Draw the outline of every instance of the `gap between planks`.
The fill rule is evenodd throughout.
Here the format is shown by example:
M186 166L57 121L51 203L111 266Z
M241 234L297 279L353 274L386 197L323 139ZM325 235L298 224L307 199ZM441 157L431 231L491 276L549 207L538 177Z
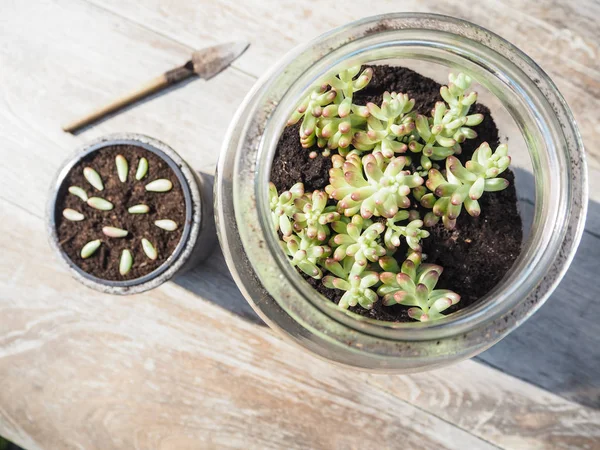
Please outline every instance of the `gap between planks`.
M61 286L73 286L59 302L65 302L67 316L43 318L46 301L36 296L27 295L29 304L37 319L26 319L28 328L34 324L42 329L29 329L23 338L29 341L36 338L64 344L55 364L41 356L31 359L31 351L47 353L54 347L37 346L22 354L12 352L11 358L18 358L27 368L34 361L41 365L40 374L50 374L56 385L55 394L65 399L78 392L80 400L86 400L97 387L86 387L90 373L86 368L78 384L68 387L71 377L65 370L74 360L74 354L84 354L103 362L99 372L103 373L120 360L116 352L135 365L132 369L122 368L119 379L143 376L136 368L138 363L146 367L148 355L163 355L156 359L169 377L173 375L171 369L179 366L176 385L183 383L182 392L174 394L168 386L159 386L172 378L158 379L151 373L139 381L142 387L159 382L157 389L167 389L157 400L160 405L176 414L193 414L186 408L181 412L176 402L183 391L211 402L208 392L220 399L221 372L210 369L215 364L226 364L235 377L249 371L267 386L278 386L297 399L309 397L325 408L332 393L340 407L365 410L360 414L370 415L373 407L399 408L402 415L402 404L441 421L435 426L439 432L443 429L442 423L467 434L478 441L448 442L452 447L475 448L507 447L512 448L589 448L600 432L592 426L600 420L599 414L473 362L465 361L452 367L421 374L399 376L370 374L342 368L317 359L288 345L269 330L252 325L209 303L200 308L194 297L172 284L144 294L144 302L130 301L135 298L116 298L91 291L83 298L78 293L79 285L45 258L42 266L36 257L29 260L39 277ZM9 204L14 220L8 234L0 233L8 243L20 241L10 234L22 229L34 238L17 246L7 245L8 254L31 254L31 249L40 247L42 238L21 211ZM372 386L376 389L357 392L348 384L336 381L346 379ZM202 385L210 391L198 391L194 385L187 386L193 373L202 374ZM240 401L260 386L252 383L240 386ZM135 401L127 384L122 384L114 393ZM268 427L259 414L246 416L257 428ZM204 371L188 370L195 364L209 360L214 361ZM70 413L59 409L58 420L70 429L75 424L64 420ZM74 348L80 341L93 346L86 351ZM47 425L43 416L36 419L36 430ZM188 356L168 362L174 351ZM43 389L45 402L53 402L52 393ZM155 423L149 417L147 422L139 424L141 431ZM35 371L26 383L38 384ZM414 425L425 420L413 414ZM285 404L294 410L298 407L288 399ZM19 410L28 411L35 405L20 406ZM396 421L396 427L407 427L406 423ZM464 439L457 432L452 432L455 439ZM17 327L12 339L20 339ZM165 340L163 335L169 330L171 339ZM364 396L370 392L375 396L370 399ZM88 441L95 448L98 441ZM204 409L192 408L197 414ZM23 286L25 292L34 286ZM218 407L217 417L224 412ZM190 415L186 422L195 422Z

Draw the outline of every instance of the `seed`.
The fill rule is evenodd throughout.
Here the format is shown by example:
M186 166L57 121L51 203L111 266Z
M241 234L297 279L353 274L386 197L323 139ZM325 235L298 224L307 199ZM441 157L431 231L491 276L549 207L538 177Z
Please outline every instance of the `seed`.
M93 169L89 167L85 167L83 171L84 175L84 176L89 183L95 188L101 192L104 188L102 180L99 174Z
M178 226L177 223L172 220L167 219L163 219L161 220L156 220L154 223L156 226L167 231L172 231L176 230Z
M63 216L68 220L73 221L80 221L84 220L85 216L81 213L75 210L69 208L65 208L63 212Z
M138 181L145 177L147 173L148 169L148 162L146 158L142 157L139 162L135 177Z
M124 237L128 235L128 231L123 229L118 228L114 227L106 226L102 228L102 232L107 236L114 238L120 238Z
M124 156L120 154L116 156L115 161L117 169L118 176L121 182L125 182L127 180L128 172L128 163Z
M91 197L87 200L87 204L91 207L100 210L108 211L113 209L113 204L110 202L102 198L98 197Z
M158 179L151 182L145 186L146 191L157 192L166 192L172 189L173 186L170 180L166 179Z
M131 214L143 214L148 213L150 209L147 205L143 204L138 204L128 208L128 212Z
M133 259L132 254L129 249L124 249L122 252L120 260L119 269L120 274L124 276L125 275L129 272L131 268L133 263Z
M154 246L153 246L151 242L144 238L141 240L142 244L143 250L147 257L153 260L157 260L157 252Z
M85 244L81 251L81 257L84 259L88 258L93 255L98 248L99 248L101 244L101 240L97 239L89 242Z
M69 193L70 193L76 196L85 202L85 201L89 200L86 192L81 188L77 186L70 186L68 189Z

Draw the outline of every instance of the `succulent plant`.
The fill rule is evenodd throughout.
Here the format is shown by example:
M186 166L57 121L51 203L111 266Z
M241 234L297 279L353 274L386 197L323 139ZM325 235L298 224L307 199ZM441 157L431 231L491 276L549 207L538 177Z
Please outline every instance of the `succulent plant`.
M294 215L300 211L295 205L295 200L304 195L304 187L303 183L296 183L289 191L285 191L279 195L275 186L273 183L269 183L269 188L270 208L272 212L272 221L276 231L280 231L285 238L291 235L293 230L291 219Z
M358 114L351 114L343 118L335 117L337 105L330 105L324 109L322 116L318 122L316 131L317 141L317 145L321 148L328 148L323 153L324 156L329 156L330 152L327 150L339 148L341 153L346 153L342 150L347 148L351 143L354 135L360 127L366 123L366 119Z
M409 99L407 94L384 92L381 108L371 102L366 105L369 116L367 120L367 130L357 132L352 142L356 149L362 151L372 150L376 152L381 152L387 158L392 158L397 153L405 153L408 146L399 139L409 135L415 129L414 116L411 112L415 103L414 99Z
M429 170L432 166L431 160L441 161L451 155L461 153L460 143L476 137L477 133L469 127L480 124L483 119L483 114L476 114L468 115L470 107L477 99L477 94L473 92L465 94L472 81L469 76L461 73L459 75L449 74L449 86L443 86L440 90L440 94L447 104L443 102L437 102L429 118L423 115L418 115L415 120L417 132L422 143L415 139L410 141L408 147L413 152L422 152L421 163L423 168Z
M341 118L348 116L352 110L353 93L359 91L367 86L371 80L373 73L372 68L367 68L360 72L361 66L353 66L333 77L328 83L336 92L335 104L337 105L337 115Z
M430 232L422 229L424 225L423 221L418 218L418 212L414 211L400 211L392 218L387 219L384 237L384 243L388 249L393 250L400 246L401 242L400 237L404 237L407 243L412 250L421 251L421 240L430 236ZM401 226L396 223L406 220L409 220L408 224Z
M439 89L444 102L437 102L429 117L412 111L416 102L405 94L385 91L381 105L369 103L364 107L353 103L354 93L364 88L371 80L373 71L356 66L342 72L311 92L303 101L287 123L293 124L303 119L300 131L302 147L320 146L323 156L331 156L330 184L324 190L305 194L301 182L279 196L274 186L269 187L274 226L285 237L282 245L292 264L313 278L322 278L323 272L330 273L322 279L325 286L345 291L338 305L344 308L359 305L369 310L381 295L384 305L402 304L410 306L409 315L419 321L438 319L447 308L459 301L460 297L453 291L435 288L443 269L438 265L422 263L422 241L430 235L424 227L434 226L441 218L447 229L454 228L463 205L470 215L477 216L481 212L478 200L484 192L504 189L509 184L504 178L497 178L510 164L506 146L499 146L494 154L485 142L474 153L472 159L463 166L455 156L461 153L461 143L478 135L471 127L482 123L483 115L468 112L477 99L476 92L468 92L472 79L465 74L449 75L449 84ZM394 256L405 239L410 251L401 268ZM430 210L422 219L417 211L411 209L411 197ZM337 206L327 206L328 199L337 200ZM317 157L317 151L311 151L310 158ZM408 150L417 155L403 155ZM328 245L323 244L329 236Z
M327 83L313 89L307 97L303 100L287 122L288 125L296 124L300 119L303 119L300 129L300 137L303 148L309 148L316 144L316 132L317 120L321 115L323 111L323 107L332 103L336 97L337 93L334 89L329 89Z
M312 278L319 279L322 277L322 272L317 264L319 259L328 257L331 253L331 248L326 245L321 245L321 243L315 239L308 237L306 231L304 230L296 234L292 234L283 241L280 241L281 246L286 254L290 257L290 263Z
M483 143L473 154L472 158L464 167L457 158L450 156L446 159L446 177L434 169L430 170L426 185L438 197L437 201L432 194L426 194L420 199L422 206L434 208L432 214L428 214L425 219L426 225L430 226L442 217L445 226L449 229L453 229L464 204L466 210L472 216L479 216L481 210L477 200L482 196L483 192L493 192L505 189L509 183L505 178L495 178L506 169L510 163L510 158L507 154L509 148L504 144L499 146L493 154L488 143Z
M309 238L315 238L320 241L324 241L330 233L330 228L326 225L334 221L339 220L340 216L336 211L336 206L327 206L328 197L325 192L318 190L309 195L304 195L298 198L294 201L294 205L299 212L293 214L294 226L294 230L299 231L306 229L306 233Z
M412 252L404 262L399 273L389 272L381 273L379 278L382 284L376 292L383 298L382 302L386 306L397 304L412 306L408 311L409 317L423 322L440 318L442 312L459 301L461 296L450 290L442 289L434 289L443 270L439 265L421 263L422 257L420 252Z
M338 304L342 308L346 309L357 304L366 309L372 309L373 305L378 299L376 292L370 288L379 283L379 275L375 272L369 271L365 271L360 274L352 274L345 278L338 278L331 276L327 276L323 278L323 284L330 289L337 289L345 291Z
M334 199L339 201L338 207L347 216L352 216L360 212L363 218L369 218L374 215L390 218L396 214L399 208L407 208L411 205L408 196L412 188L422 185L424 181L422 177L404 169L407 160L403 156L392 159L386 167L381 154L369 154L361 160L356 154L348 158L341 168L331 168L330 173L330 184L326 188L326 192Z
M383 232L385 228L383 224L379 222L373 223L369 220L365 220L359 215L354 215L350 223L342 221L333 222L331 225L336 234L329 242L330 246L334 248L333 259L340 261L347 257L353 258L356 263L361 266L366 266L367 261L376 262L382 256L386 254L385 248L381 246L379 237Z

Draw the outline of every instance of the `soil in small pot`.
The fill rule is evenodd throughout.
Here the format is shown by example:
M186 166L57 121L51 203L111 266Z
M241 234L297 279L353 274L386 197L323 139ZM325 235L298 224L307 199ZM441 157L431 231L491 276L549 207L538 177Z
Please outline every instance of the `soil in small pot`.
M427 263L440 264L444 269L435 289L450 289L462 295L460 302L444 311L445 315L473 304L494 288L506 274L520 253L522 242L522 221L517 208L517 199L513 173L508 169L500 176L510 181L509 187L499 192L486 192L479 200L481 211L479 218L472 217L463 210L458 219L455 230L446 230L441 222L431 228L427 228L431 235L422 241L423 252L427 257ZM329 170L332 166L331 158L322 156L319 148L313 148L319 155L313 159L309 158L310 149L302 148L299 138L299 124L286 128L281 136L272 166L271 179L280 193L298 182L304 182L305 192L324 189L329 183ZM381 104L384 92L402 92L415 99L415 109L419 114L429 115L436 102L443 101L439 93L441 84L405 67L372 66L374 72L371 81L366 88L354 94L353 103L363 105L369 102ZM476 103L471 107L470 114L479 113L484 115L484 121L473 128L479 136L461 144L462 152L458 157L463 164L470 159L473 153L481 143L488 142L494 150L500 143L498 130L488 108L484 104ZM349 308L354 312L378 320L401 322L413 321L407 314L408 307L402 305L384 306L379 300L370 311L358 306ZM300 272L317 291L335 303L342 297L343 291L326 288L321 281L309 277ZM394 255L400 264L404 261L407 249L404 243ZM412 209L420 210L422 218L426 212L414 198Z
M185 203L182 188L175 174L165 161L155 154L140 147L129 145L118 145L103 148L88 155L71 169L58 192L55 213L58 239L61 247L72 261L84 271L101 279L122 281L139 278L154 271L166 261L180 242L186 219ZM77 186L83 189L89 197L100 197L112 203L114 208L108 211L94 209L76 196L68 192L69 186ZM104 190L98 191L85 179L83 172L85 167L91 167L99 173L104 185ZM174 187L167 192L147 192L144 186L156 179L168 179ZM118 268L123 249L129 249L133 256L133 268L125 275L121 275ZM123 183L118 178L115 159L119 154L124 156L129 166L127 180ZM98 239L103 242L93 255L86 259L81 257L81 251L85 243ZM128 236L121 238L106 237L102 230L106 226L121 228L128 231ZM152 243L157 252L157 258L153 261L143 251L141 241L143 237ZM70 221L63 217L64 208L74 209L86 217L81 221ZM139 162L142 157L148 160L148 172L139 182L135 177ZM177 230L169 231L157 227L153 222L168 218L177 224ZM148 205L150 212L143 214L130 214L127 208L140 204Z

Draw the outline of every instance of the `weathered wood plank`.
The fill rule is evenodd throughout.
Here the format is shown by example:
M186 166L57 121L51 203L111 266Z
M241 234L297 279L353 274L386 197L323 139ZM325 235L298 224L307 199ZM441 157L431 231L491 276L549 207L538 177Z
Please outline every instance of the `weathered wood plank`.
M43 1L34 8L14 2L1 8L2 33L20 45L1 47L2 87L0 140L5 156L0 174L0 217L0 245L4 252L0 264L0 433L30 448L314 448L365 447L374 442L392 448L401 443L412 448L489 448L490 444L518 448L591 448L598 437L598 414L472 361L421 376L378 377L332 366L283 343L267 329L239 319L208 300L250 316L218 253L207 266L143 296L115 298L88 291L70 279L55 263L45 243L42 215L49 180L63 158L79 143L104 133L123 130L145 132L171 143L194 167L209 170L216 160L221 137L234 109L254 79L238 71L227 71L208 83L194 82L119 115L75 138L60 132L59 123L186 59L190 45L173 41L129 21L78 0ZM435 384L440 380L454 380L448 385ZM208 37L197 46L212 44ZM161 5L167 15L171 5Z
M257 77L288 50L333 28L369 15L406 11L429 12L451 15L478 23L511 41L538 62L553 78L573 110L587 146L590 168L600 171L600 148L591 144L600 140L600 129L596 126L600 119L600 29L595 21L600 14L600 4L592 0L573 2L550 0L527 2L516 0L483 0L475 3L458 0L445 1L385 0L369 3L367 12L363 2L346 2L341 9L336 3L310 1L300 2L269 0L238 2L231 0L176 2L161 0L146 0L143 4L109 0L87 0L130 19L191 48L201 47L208 42L219 42L243 37L253 44L244 58L235 62L234 66ZM600 179L591 177L592 197L600 201Z
M376 385L428 411L437 411L439 416L477 435L502 448L517 449L546 449L550 448L595 449L600 439L600 418L596 409L582 409L574 404L566 405L558 397L537 388L533 393L528 385L508 376L497 376L498 372L488 372L491 368L470 361L458 365L471 369L460 374L451 368L410 376L389 377L381 375L373 375L370 379ZM533 395L536 400L536 407L530 404ZM546 438L540 439L541 434L546 434Z
M596 338L600 333L600 303L596 301L598 290L594 282L596 275L594 267L600 259L600 236L597 232L600 221L600 203L590 200L587 227L580 246L569 271L545 305L528 321L496 345L476 358L494 367L570 399L592 407L600 408L600 350ZM522 217L533 217L533 205L527 198L520 202ZM533 175L518 170L518 176L524 187L530 184L533 191Z
M11 407L0 418L2 434L32 448L126 448L179 447L233 447L290 448L330 447L350 445L351 428L365 420L376 424L373 433L383 430L390 445L409 429L414 447L438 447L489 446L467 433L376 389L358 402L347 388L341 399L325 400L320 389L309 395L297 390L288 400L278 392L281 387L270 378L240 374L240 350L220 351L236 342L228 327L237 327L227 313L174 286L143 297L123 299L104 296L84 290L58 269L44 242L43 213L46 186L61 160L80 139L60 134L56 117L72 112L74 104L87 107L91 97L111 96L113 91L170 65L182 48L124 20L77 1L46 2L33 12L24 5L13 4L1 13L11 17L3 31L13 36L27 35L18 51L3 47L2 61L7 69L1 113L5 119L1 138L9 152L3 168L2 195L13 203L2 202L3 217L2 246L7 249L0 268L2 292L0 306L0 361L3 377L2 404ZM132 131L151 130L158 138L190 145L186 156L195 167L210 167L218 156L211 144L218 143L233 110L252 80L232 71L211 80L210 90L198 82L146 103L94 128L86 137L119 129L123 124ZM308 430L322 425L323 415L333 417L332 427L312 437ZM423 436L417 428L442 430L440 436L450 434L450 443L439 441L443 438ZM225 296L234 289L232 284L212 287L211 293ZM206 348L206 355L189 353L198 338ZM260 341L251 360L268 359ZM145 336L161 336L166 348L156 348ZM62 49L62 54L46 60L43 48ZM144 383L153 365L160 367L155 382ZM188 314L190 305L205 312L194 318ZM222 316L217 322L211 320L204 306ZM175 390L180 390L177 401L165 407ZM189 305L169 312L167 305L182 303ZM241 341L250 346L257 341L246 335ZM95 83L80 82L95 78L95 72L103 74ZM106 67L124 67L123 72L106 71ZM263 336L272 339L262 326L257 328ZM147 66L135 66L141 55ZM34 92L36 109L28 102ZM284 404L291 414L279 414ZM416 427L415 415L425 420ZM73 72L65 78L64 67ZM254 374L254 368L246 362L247 369ZM49 91L38 87L53 86ZM178 385L176 379L188 380ZM337 390L333 381L327 384Z
M591 405L600 406L600 351L590 336L600 334L600 305L589 302L596 294L596 290L578 290L580 279L594 276L589 267L600 251L600 242L588 233L571 272L542 311L521 329L481 356L482 360L502 370L572 399ZM334 10L334 5L322 4L316 9L306 8L306 4L263 2L258 5L248 2L233 8L229 0L206 3L200 2L192 4L154 0L142 5L143 13L129 4L113 0L90 0L95 4L147 26L191 48L202 46L201 40L224 39L224 23L238 23L235 36L244 36L253 43L246 57L233 65L253 75L260 75L265 65L272 64L292 46L329 29L365 15L361 3L351 3L342 11ZM585 92L600 94L600 69L595 60L600 53L600 29L588 26L589 20L578 5L565 5L548 2L520 5L511 0L498 2L483 1L474 6L455 1L435 5L435 11L453 14L482 24L508 38L542 63L556 80L574 109L584 136L592 142L598 139L596 124L600 118L600 105ZM381 1L374 4L370 14L399 10L398 3ZM420 2L407 1L404 10L428 10L429 6ZM594 162L596 147L589 148L591 172L598 174L600 166ZM591 196L600 201L600 191L592 186L600 177L592 176ZM253 13L261 17L261 21L242 26ZM247 316L247 307L242 304L229 304ZM591 203L590 217L600 217L600 212ZM490 23L489 10L494 10L498 16ZM170 17L166 24L163 18L165 14ZM183 281L186 286L199 285ZM582 326L573 327L575 321ZM537 365L529 364L534 359Z
M0 312L4 332L0 336L0 371L4 378L0 398L0 431L18 442L23 435L47 448L364 448L375 442L382 448L396 448L400 442L408 448L591 448L600 436L600 412L570 402L490 368L471 361L429 373L406 376L373 375L339 367L320 360L280 340L267 328L255 326L171 283L147 294L123 298L104 295L82 288L54 263L44 239L42 220L2 201L0 206L13 220L0 223L0 243L6 254L0 262L2 281Z
M18 442L25 432L45 448L294 448L348 448L373 442L390 447L402 439L410 448L495 448L482 440L367 383L358 391L353 383L339 383L353 374L308 356L274 337L268 329L252 325L172 284L141 296L119 298L85 290L55 265L49 248L45 245L42 221L4 202L1 207L13 220L0 224L0 244L5 252L0 264L2 287L0 311L3 332L0 336L0 372L3 376L0 404L0 431ZM36 283L30 282L35 273Z

